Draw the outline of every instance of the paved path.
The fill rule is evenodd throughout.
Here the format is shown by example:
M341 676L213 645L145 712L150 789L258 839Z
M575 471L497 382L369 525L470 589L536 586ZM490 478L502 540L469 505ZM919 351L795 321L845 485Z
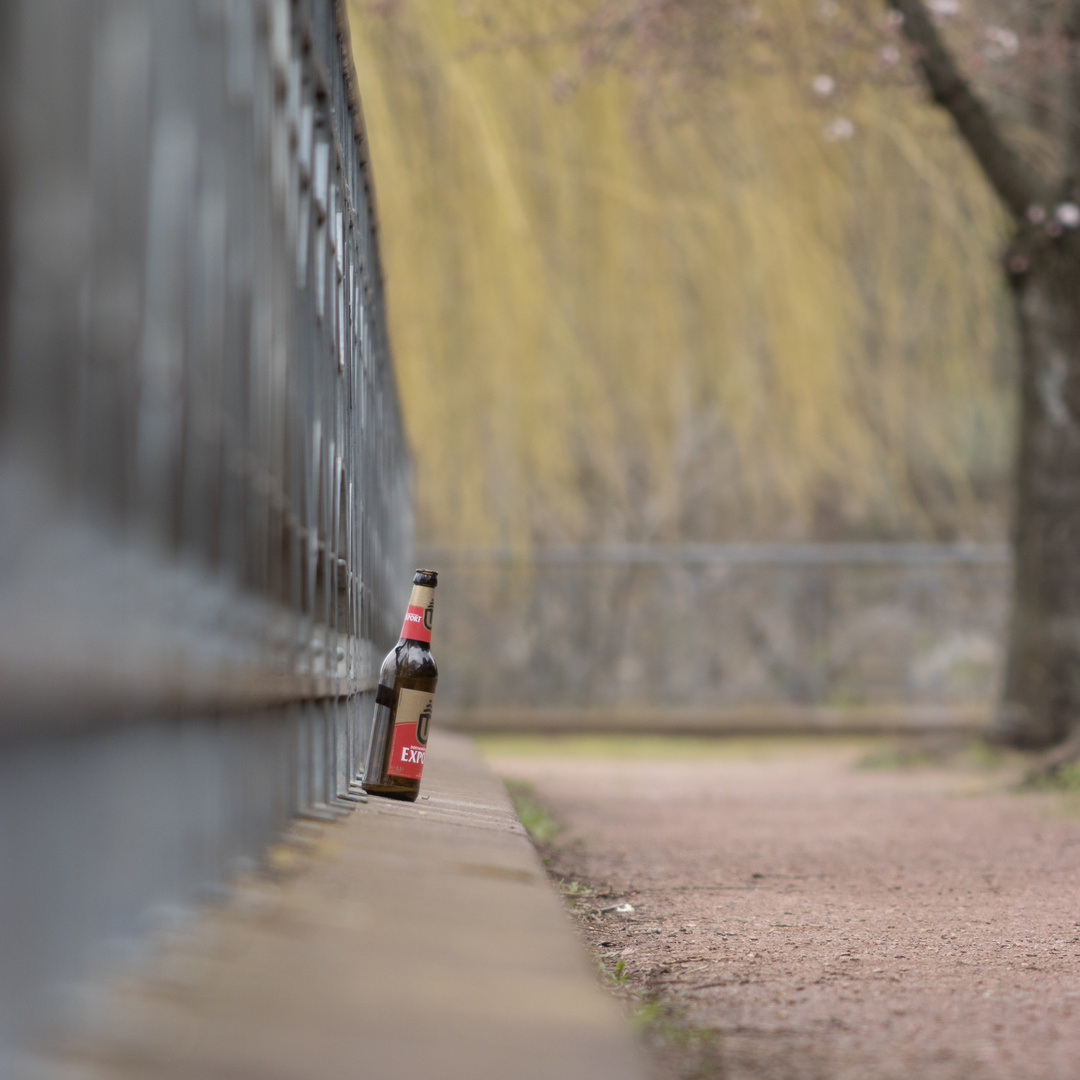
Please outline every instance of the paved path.
M87 997L82 1018L91 1034L73 1039L33 1075L66 1080L349 1080L353 1078L424 1080L641 1080L636 1047L615 1004L600 991L581 945L501 787L464 737L433 732L422 800L413 805L373 799L339 824L298 829L292 841L271 853L279 877L239 883L230 901L159 947L147 974L117 980Z
M713 1029L718 1035L699 1042L697 1056L675 1046L659 1075L784 1080L1073 1080L1080 1075L1080 812L1062 796L1010 794L1006 776L957 761L947 768L869 769L855 767L866 748L803 747L792 751L781 741L758 752L684 760L641 760L512 754L505 746L493 763L501 772L533 781L539 798L565 826L553 866L566 878L586 883L601 896L578 893L579 920L597 952L625 964L626 991L637 991L669 1005L685 1033ZM620 900L634 905L633 915L599 914Z

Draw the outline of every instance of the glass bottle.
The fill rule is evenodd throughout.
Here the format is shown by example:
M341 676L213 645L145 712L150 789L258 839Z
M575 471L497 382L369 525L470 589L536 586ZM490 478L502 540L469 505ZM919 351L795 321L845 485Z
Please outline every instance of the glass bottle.
M387 655L381 666L373 725L362 786L369 794L414 801L419 792L438 672L430 648L437 571L418 569L415 573L412 592L398 643Z

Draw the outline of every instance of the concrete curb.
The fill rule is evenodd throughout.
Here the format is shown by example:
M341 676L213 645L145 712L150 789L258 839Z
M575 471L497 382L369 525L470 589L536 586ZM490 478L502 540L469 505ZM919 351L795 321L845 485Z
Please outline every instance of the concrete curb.
M270 853L279 875L238 884L228 902L200 917L194 927L159 944L147 969L96 991L83 1019L84 1036L69 1039L50 1059L49 1073L70 1080L313 1080L386 1077L414 1080L640 1080L646 1074L619 1008L599 988L573 928L501 786L465 736L433 732L421 801L410 805L375 798L341 822L304 829Z

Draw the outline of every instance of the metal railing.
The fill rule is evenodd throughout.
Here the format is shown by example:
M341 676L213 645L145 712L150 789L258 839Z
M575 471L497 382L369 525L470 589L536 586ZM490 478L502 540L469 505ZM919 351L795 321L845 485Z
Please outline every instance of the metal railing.
M999 678L1011 569L1008 549L1002 545L902 543L764 544L616 544L587 547L538 547L531 550L422 550L445 571L440 593L440 720L467 729L755 731L832 729L883 730L978 726L987 721Z
M80 979L246 867L297 813L332 819L353 805L379 657L394 639L409 585L412 523L407 458L387 340L367 147L341 4L326 0L11 0L0 15L0 321L0 1057L0 1064L77 1012Z
M720 566L850 566L1005 565L1012 559L1007 545L979 543L879 542L790 543L756 542L752 543L683 543L659 544L637 543L571 546L546 545L519 551L512 548L459 549L428 547L424 553L427 560L465 565L514 566L585 565L671 565L691 567Z

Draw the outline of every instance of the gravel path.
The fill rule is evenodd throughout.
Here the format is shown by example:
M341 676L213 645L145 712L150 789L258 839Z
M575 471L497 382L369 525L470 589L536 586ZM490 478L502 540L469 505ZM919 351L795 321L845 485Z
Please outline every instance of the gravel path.
M800 1080L1072 1080L1080 1074L1080 815L1066 796L1010 793L1008 770L989 771L969 765L875 769L857 767L867 747L773 743L749 752L658 760L514 753L511 744L489 750L489 759L500 774L526 780L564 829L548 854L589 943L611 973L615 988L645 1022L657 1077ZM621 901L633 905L632 915L599 912Z

